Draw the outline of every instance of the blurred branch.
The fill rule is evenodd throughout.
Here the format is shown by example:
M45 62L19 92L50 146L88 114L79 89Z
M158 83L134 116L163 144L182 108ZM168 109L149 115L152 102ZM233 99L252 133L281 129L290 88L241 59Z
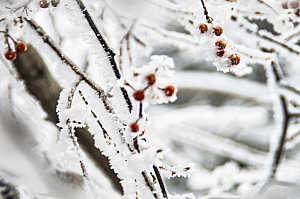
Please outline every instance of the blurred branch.
M30 45L28 45L28 50L24 53L19 55L13 63L20 76L24 81L29 93L35 97L41 104L42 107L46 112L48 116L48 120L54 124L58 123L58 118L56 112L56 104L58 100L61 90L62 90L56 81L52 76L48 70L46 65L43 61L38 52ZM75 134L78 138L78 141L80 145L94 161L98 167L102 169L111 181L116 189L121 192L122 188L116 175L110 168L109 162L107 158L101 154L101 152L94 146L94 142L93 138L87 130L81 128L76 130Z

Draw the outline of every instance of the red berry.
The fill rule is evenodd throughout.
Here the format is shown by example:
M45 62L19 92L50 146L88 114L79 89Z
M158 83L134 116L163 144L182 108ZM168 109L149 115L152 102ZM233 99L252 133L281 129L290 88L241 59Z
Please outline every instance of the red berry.
M283 4L281 5L283 9L288 9L288 5L287 2L283 2L285 3L281 3Z
M218 26L213 28L214 32L215 35L218 36L222 35L223 31L222 27Z
M156 81L156 78L154 74L150 74L145 77L145 78L149 86L150 85L154 85Z
M208 28L209 27L205 24L201 24L200 26L199 24L199 30L202 32L200 33L204 33L207 32Z
M53 7L57 7L57 6L60 2L60 0L51 0L51 3Z
M232 65L238 65L240 62L240 57L236 55L234 55L236 56L232 55L229 57L229 61L230 60Z
M136 101L140 101L144 100L145 97L144 92L143 90L136 90L133 94L133 96Z
M296 16L300 17L300 8L298 8L295 12L295 14Z
M164 89L163 88L165 94L167 97L171 97L174 93L175 91L175 87L171 85L166 86Z
M139 130L139 125L136 123L132 123L130 126L130 131L134 133L138 132Z
M295 9L295 8L299 7L299 2L297 1L293 1L289 3L290 8Z
M215 42L215 44L218 48L220 50L226 49L225 48L227 44L222 40L217 40L219 41Z
M17 56L15 52L11 51L7 51L5 54L5 58L8 60L12 61L16 59L16 55Z
M26 51L27 50L27 46L26 45L24 42L19 42L17 43L16 43L15 47L15 51L18 53L22 53Z
M222 57L224 55L225 51L223 50L218 50L216 54L218 55L216 56Z
M39 1L40 8L48 8L49 4L50 4L48 0L40 0L40 3Z

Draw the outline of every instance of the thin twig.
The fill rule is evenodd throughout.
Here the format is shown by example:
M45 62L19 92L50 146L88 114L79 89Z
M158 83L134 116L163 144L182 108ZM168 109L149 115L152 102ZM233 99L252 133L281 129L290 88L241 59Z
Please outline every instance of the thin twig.
M46 34L46 32L32 19L25 18L25 19L32 28L41 36L42 40L52 48L59 58L71 68L73 72L74 72L83 80L93 89L98 93L98 95L101 99L105 107L110 113L114 113L114 112L103 89L100 87L91 79L83 72L82 72L80 68L62 52L58 47L50 36Z
M104 39L102 35L95 24L87 9L82 1L83 0L76 0L76 1L90 26L92 30L102 46L109 60L116 78L119 79L121 78L121 74L114 58L115 54L111 48L108 45ZM129 112L131 113L133 107L130 99L128 96L126 89L125 89L122 87L120 88L124 98L128 106Z
M153 185L150 181L148 176L147 175L145 171L142 171L142 175L144 179L146 184L150 189L155 199L159 199L159 198Z
M167 191L166 190L162 179L159 171L156 165L153 165L153 168L158 181L161 189L162 191L163 197L167 199L168 199Z
M212 19L208 14L208 12L206 6L204 2L204 0L201 0L202 5L204 10L204 14L208 23L212 23Z

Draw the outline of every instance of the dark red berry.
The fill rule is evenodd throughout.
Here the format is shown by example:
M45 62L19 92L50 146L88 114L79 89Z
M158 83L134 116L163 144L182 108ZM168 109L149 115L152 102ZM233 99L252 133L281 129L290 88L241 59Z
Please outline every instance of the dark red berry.
M298 8L297 10L296 8L295 15L299 17L300 17L300 8Z
M283 2L285 3L281 3L283 4L281 5L283 9L288 9L288 5L287 2Z
M219 41L215 42L215 44L218 48L220 50L226 49L225 48L227 44L222 40L217 40Z
M144 95L144 91L142 90L137 90L133 93L133 97L136 101L140 101L144 100L145 96Z
M48 8L49 4L50 4L48 0L40 0L40 3L39 1L40 8Z
M238 65L240 62L240 57L236 55L232 55L229 57L229 61L230 60L232 65Z
M216 36L218 36L222 35L223 31L222 27L218 26L216 27L215 28L214 26L213 31Z
M289 3L289 7L293 9L300 7L299 6L299 2L297 1L292 1Z
M139 130L139 125L136 123L132 123L130 126L130 131L134 133L137 133Z
M218 55L216 56L222 57L224 55L225 51L223 50L218 50L216 54Z
M165 94L167 97L171 97L174 93L175 91L175 87L171 85L166 86L164 89L163 88Z
M156 81L156 78L154 74L150 74L145 77L148 84L149 85L154 85Z
M27 49L27 47L25 43L23 42L19 42L15 44L15 51L18 53L22 53L26 51Z
M12 51L7 51L5 54L5 58L8 60L12 61L16 59L16 53Z
M199 24L199 30L202 32L200 33L204 33L207 32L208 28L209 27L205 24L201 24L200 26Z
M57 7L57 6L60 2L60 0L51 0L51 3L53 7Z

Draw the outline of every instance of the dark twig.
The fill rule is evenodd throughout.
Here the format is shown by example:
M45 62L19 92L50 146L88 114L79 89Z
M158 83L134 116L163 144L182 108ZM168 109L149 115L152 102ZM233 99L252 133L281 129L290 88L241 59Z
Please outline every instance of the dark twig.
M202 5L204 10L204 14L208 23L212 23L212 19L208 14L208 12L204 2L204 0L201 0Z
M99 41L103 48L109 60L116 78L119 79L121 78L121 74L114 58L115 54L108 45L104 39L102 35L95 24L87 9L82 1L83 0L76 0L76 1L85 17L95 35ZM126 89L125 89L122 87L120 88L124 98L128 106L129 111L131 114L132 108L132 104L130 99L128 96Z
M143 171L142 174L143 177L147 186L149 187L155 199L159 199L159 198L156 192L154 187L153 186L153 185L150 181L148 176L147 175L145 171Z
M79 77L83 80L93 89L97 92L103 103L106 109L111 113L113 113L113 110L109 104L107 97L105 94L104 90L100 87L91 79L83 72L82 72L80 68L62 52L55 43L46 33L34 20L25 18L25 19L34 30L40 35L44 42L50 46L61 60L69 66Z
M164 198L168 199L167 191L166 190L162 179L159 171L156 165L153 165L153 168L159 184Z

